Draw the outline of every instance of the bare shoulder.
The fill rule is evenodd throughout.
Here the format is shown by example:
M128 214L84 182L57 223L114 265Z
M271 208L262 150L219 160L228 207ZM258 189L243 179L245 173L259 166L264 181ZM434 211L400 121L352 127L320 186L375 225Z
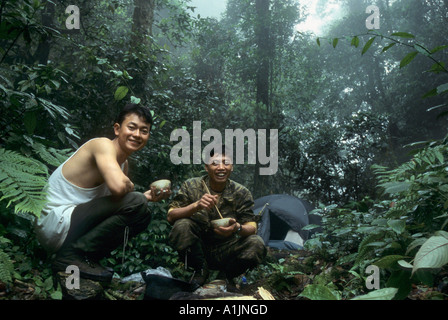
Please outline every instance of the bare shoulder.
M115 158L115 150L112 141L106 138L97 138L89 141L82 145L76 152L70 160L66 163L62 169L64 176L72 183L80 187L87 188L96 187L105 181L99 169L99 163L112 163L114 162L109 160ZM100 161L97 159L105 159Z
M111 140L107 138L96 138L91 140L85 145L87 149L93 153L101 152L115 152L115 149L112 140Z
M98 157L104 156L109 157L116 157L116 151L111 140L107 138L96 138L91 140L90 140L84 144L78 149L73 158L71 162L82 162L86 161L89 162L97 160Z
M100 138L95 138L87 142L89 143L86 143L92 146L109 146L113 146L113 143L111 139L103 137L98 137Z

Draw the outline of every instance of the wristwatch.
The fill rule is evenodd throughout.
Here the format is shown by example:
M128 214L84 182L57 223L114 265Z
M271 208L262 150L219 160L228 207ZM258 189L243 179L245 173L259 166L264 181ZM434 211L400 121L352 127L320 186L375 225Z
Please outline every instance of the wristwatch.
M239 224L239 228L237 229L235 233L238 235L239 235L242 230L242 226L243 225Z

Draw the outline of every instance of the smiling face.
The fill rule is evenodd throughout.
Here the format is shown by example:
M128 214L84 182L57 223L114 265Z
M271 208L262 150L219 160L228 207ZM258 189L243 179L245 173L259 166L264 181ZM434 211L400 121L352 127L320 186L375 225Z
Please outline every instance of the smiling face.
M208 173L210 180L210 185L213 190L218 192L223 190L230 175L233 170L233 165L231 159L225 155L218 154L213 156L209 159L209 163L204 167Z
M114 130L116 137L121 149L127 154L130 154L143 148L146 144L150 136L150 132L151 126L149 123L145 122L143 118L134 113L129 113L124 119L121 124L115 123L114 126Z

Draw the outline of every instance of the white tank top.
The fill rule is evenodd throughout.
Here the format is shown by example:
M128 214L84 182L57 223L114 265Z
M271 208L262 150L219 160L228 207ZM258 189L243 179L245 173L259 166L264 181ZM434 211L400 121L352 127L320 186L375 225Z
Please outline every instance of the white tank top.
M74 209L77 205L84 203L96 198L106 196L111 194L105 183L93 188L82 188L75 185L68 181L63 175L62 170L64 164L74 156L76 152L71 156L53 172L49 179L48 183L45 190L47 194L47 203L35 225L35 229L38 240L45 249L50 252L56 252L63 243L67 235L70 225L71 216Z

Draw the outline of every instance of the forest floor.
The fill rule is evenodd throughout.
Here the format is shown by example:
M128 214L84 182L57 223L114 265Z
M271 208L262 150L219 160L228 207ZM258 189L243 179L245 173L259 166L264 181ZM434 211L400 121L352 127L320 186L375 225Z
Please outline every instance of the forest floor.
M257 268L255 272L247 274L248 284L238 286L237 294L233 294L228 292L220 294L216 293L212 296L185 295L181 300L189 299L193 300L207 298L225 300L251 299L258 300L268 299L273 300L308 300L300 295L306 286L313 283L315 276L324 273L330 275L332 280L336 287L341 287L353 280L353 275L349 273L349 267L335 266L323 260L316 259L310 252L302 250L298 251L288 251L269 249L266 263L270 265L270 271L266 274L262 266ZM75 297L63 290L65 299L74 299L81 300L87 298L93 300L141 300L145 299L146 284L139 282L129 282L123 283L118 279L113 279L111 283L106 286L102 286L98 283L89 280L83 283L81 278L81 287L88 287L87 294L84 290ZM7 287L0 282L0 300L47 300L39 293L40 289L35 284L18 280L14 280L13 284ZM427 300L438 289L425 286L414 286L407 300ZM38 272L36 269L29 272ZM64 283L62 278L59 283ZM261 292L266 293L261 296ZM52 298L48 296L48 301Z

